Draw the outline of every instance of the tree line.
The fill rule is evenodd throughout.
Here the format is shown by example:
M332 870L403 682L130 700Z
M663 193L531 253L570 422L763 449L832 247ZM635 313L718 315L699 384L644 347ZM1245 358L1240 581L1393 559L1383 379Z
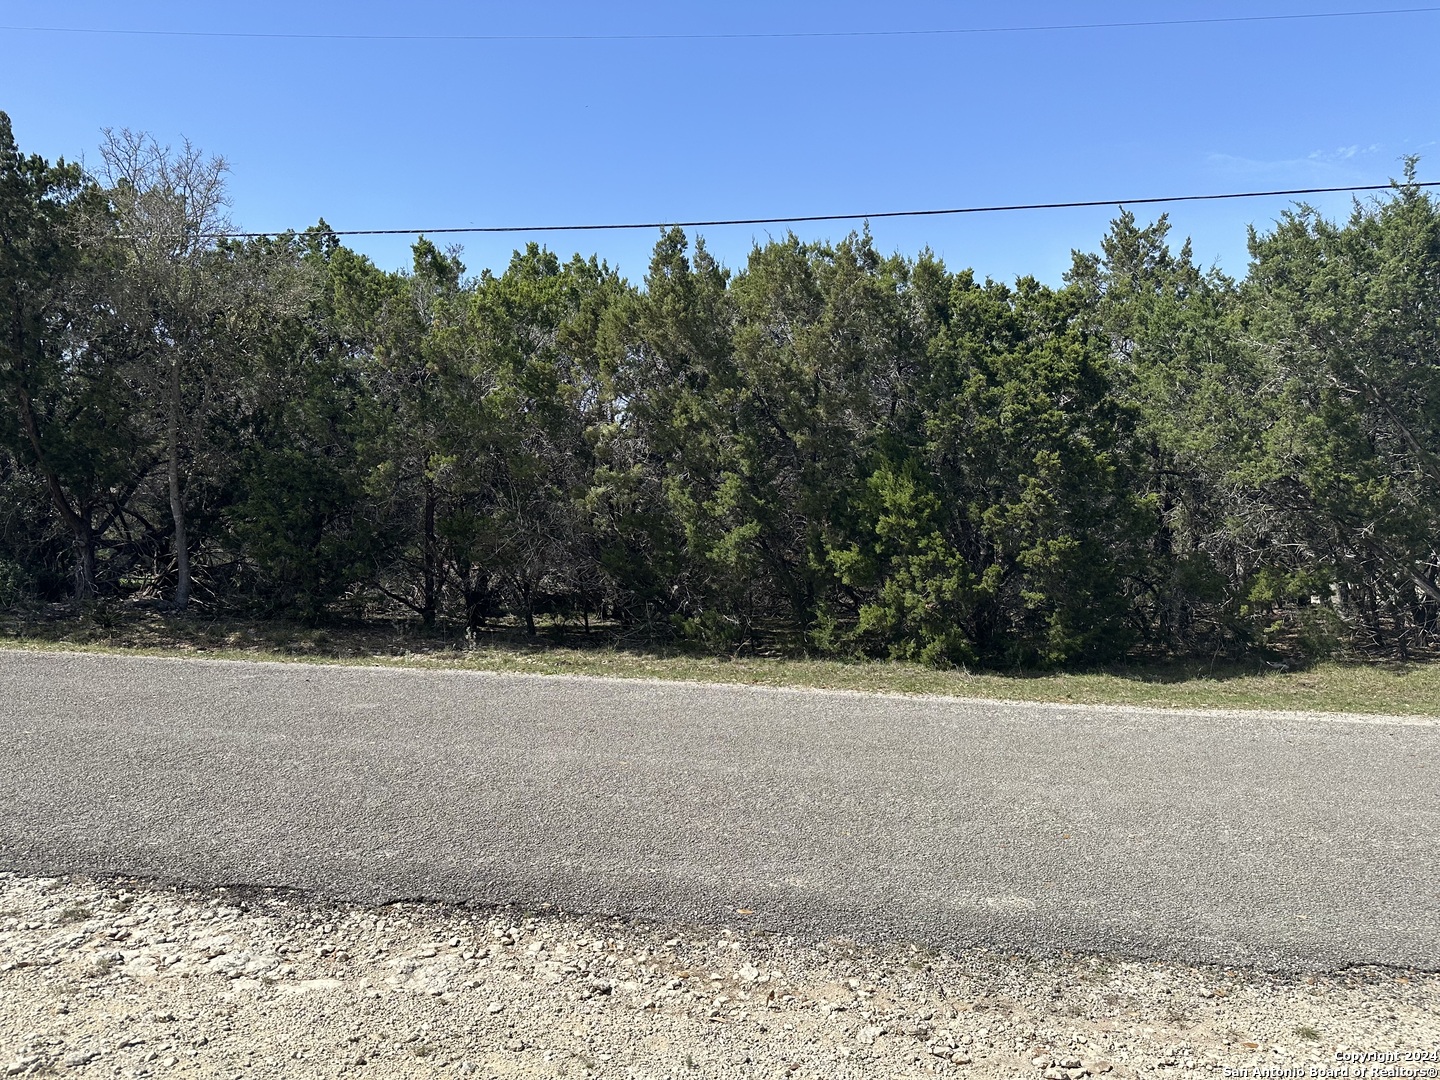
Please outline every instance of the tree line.
M0 606L147 596L172 609L330 619L402 610L428 625L524 625L555 618L735 650L770 638L823 654L891 656L944 665L1049 666L1109 662L1134 651L1227 656L1284 639L1317 654L1344 640L1408 652L1430 645L1440 605L1440 203L1407 177L1338 224L1301 205L1250 238L1251 265L1241 281L1197 265L1188 243L1172 248L1165 217L1145 226L1122 212L1094 253L1076 253L1062 287L977 280L932 255L881 255L865 231L831 244L771 239L733 273L678 228L661 234L640 287L599 261L526 246L502 273L468 274L457 253L420 238L408 272L382 271L324 225L270 238L226 239L225 163L130 132L107 132L97 171L21 153L0 116Z

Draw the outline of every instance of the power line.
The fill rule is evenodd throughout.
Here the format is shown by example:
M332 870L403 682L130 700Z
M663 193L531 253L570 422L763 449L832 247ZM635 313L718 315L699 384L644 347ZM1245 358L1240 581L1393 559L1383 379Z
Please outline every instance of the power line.
M896 38L954 36L1282 22L1438 13L1440 6L1415 7L1267 15L1004 26L889 30L699 33L532 34L392 34L155 30L118 28L2 25L0 31L46 33L223 39L385 42L569 42L776 40L815 39Z
M1352 193L1395 190L1400 187L1430 188L1440 186L1440 180L1402 184L1383 184L1135 198L978 206L956 208L766 217L756 218L593 224L569 224L522 226L480 226L421 229L408 228L329 230L334 236L422 235L610 231L782 224L964 215L1006 212L1129 206L1337 193ZM295 230L276 232L221 232L201 234L204 239L254 239L284 235Z

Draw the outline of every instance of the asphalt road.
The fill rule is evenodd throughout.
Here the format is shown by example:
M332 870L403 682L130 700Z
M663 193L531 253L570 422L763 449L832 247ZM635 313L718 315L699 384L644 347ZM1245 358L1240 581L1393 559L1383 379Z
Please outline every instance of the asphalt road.
M1160 712L606 680L0 651L0 868L29 873L119 873L188 884L286 886L341 900L431 899L528 905L869 941L1049 951L1064 949L1298 970L1378 962L1440 971L1440 728L1434 720Z

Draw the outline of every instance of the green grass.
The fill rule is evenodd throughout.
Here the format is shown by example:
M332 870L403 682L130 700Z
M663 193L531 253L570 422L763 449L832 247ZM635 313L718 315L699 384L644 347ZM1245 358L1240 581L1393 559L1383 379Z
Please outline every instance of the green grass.
M490 633L472 645L457 631L424 631L406 624L314 628L292 623L170 618L154 613L107 611L102 617L0 618L0 647L227 659L401 666L405 667L692 681L1047 702L1182 708L1268 709L1440 716L1440 663L1326 662L1291 672L1272 671L1262 662L1158 662L1076 673L978 673L932 669L903 662L708 655L671 647L616 645L608 635L583 636L575 628L553 627L530 641L507 631Z

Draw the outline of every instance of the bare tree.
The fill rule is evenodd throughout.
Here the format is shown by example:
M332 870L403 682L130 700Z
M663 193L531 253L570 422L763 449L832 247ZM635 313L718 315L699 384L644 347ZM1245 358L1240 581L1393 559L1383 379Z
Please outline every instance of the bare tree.
M178 612L187 609L191 592L190 552L183 495L182 456L187 418L184 406L188 371L201 362L209 345L210 327L221 300L208 264L219 234L229 230L226 163L220 156L206 156L186 139L177 152L145 133L105 128L100 178L107 187L126 257L124 303L135 329L152 353L162 393L169 501L173 522L177 577L173 606Z

